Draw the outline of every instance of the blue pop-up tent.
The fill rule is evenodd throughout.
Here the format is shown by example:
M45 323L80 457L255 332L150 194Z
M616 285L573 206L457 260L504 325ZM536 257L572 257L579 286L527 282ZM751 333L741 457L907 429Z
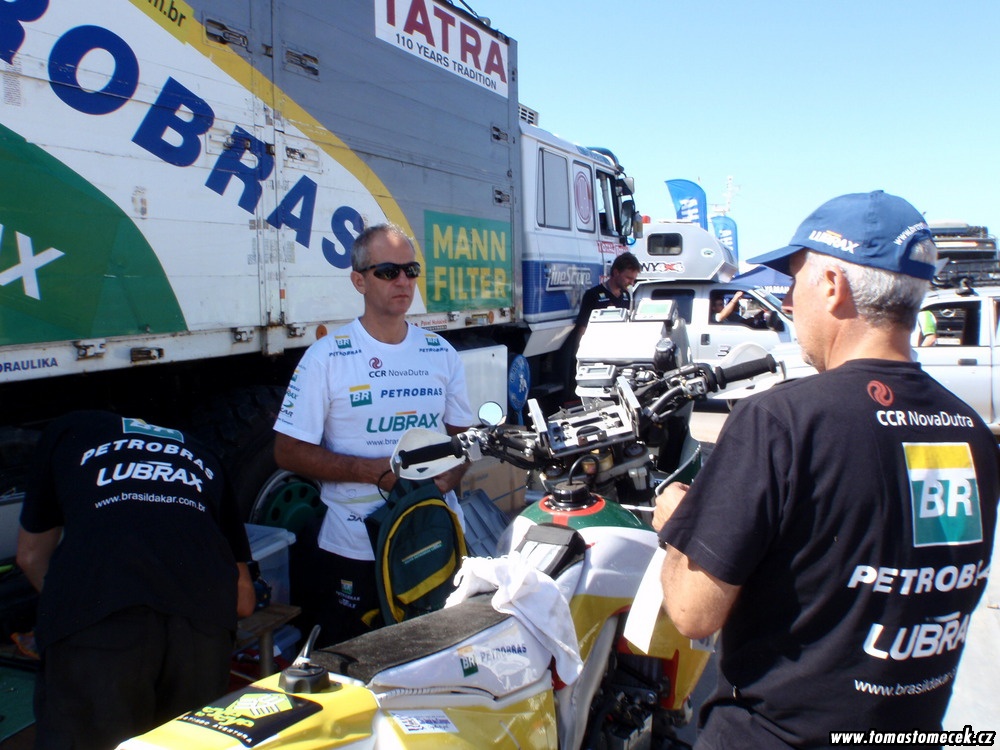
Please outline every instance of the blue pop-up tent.
M762 288L780 299L787 293L792 281L790 277L766 266L760 265L745 273L736 276L732 279L752 286Z

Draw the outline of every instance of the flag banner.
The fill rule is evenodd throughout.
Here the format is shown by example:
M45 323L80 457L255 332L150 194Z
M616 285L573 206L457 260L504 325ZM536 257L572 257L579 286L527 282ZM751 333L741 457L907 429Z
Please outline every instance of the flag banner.
M714 233L719 242L728 248L732 253L734 263L738 266L739 261L738 246L737 229L735 221L729 216L722 215L711 217Z
M707 205L705 191L698 184L688 180L667 180L666 184L674 205L676 215L679 220L689 221L699 224L703 229L708 230L707 219Z

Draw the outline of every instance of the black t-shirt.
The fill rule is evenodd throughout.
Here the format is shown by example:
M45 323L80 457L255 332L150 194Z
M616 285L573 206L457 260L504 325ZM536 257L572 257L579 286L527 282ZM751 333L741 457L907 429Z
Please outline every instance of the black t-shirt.
M629 309L631 302L631 296L629 291L623 289L620 296L616 297L601 283L585 291L581 301L580 309L576 321L577 326L587 326L592 310L614 307Z
M720 580L742 587L722 632L719 686L701 714L704 722L715 706L737 704L752 711L751 725L762 735L745 746L765 746L776 737L802 747L828 746L830 730L903 731L940 728L973 609L984 590L992 551L1000 486L997 442L973 410L924 373L916 363L857 359L818 376L786 383L744 401L733 411L713 454L660 536ZM732 712L723 711L714 720L727 721Z
M108 615L131 606L144 605L163 612L235 630L238 571L235 562L250 560L249 544L221 465L205 448L183 433L105 412L91 411L70 414L51 423L43 434L32 465L20 522L28 532L41 533L62 526L64 534L52 557L40 597L36 637L41 648L97 622Z

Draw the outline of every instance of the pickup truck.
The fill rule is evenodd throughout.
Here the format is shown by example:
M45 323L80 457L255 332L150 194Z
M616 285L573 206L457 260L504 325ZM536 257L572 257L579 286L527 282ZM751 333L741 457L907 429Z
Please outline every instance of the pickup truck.
M594 311L577 350L576 394L583 398L605 398L618 373L651 367L656 343L665 335L678 347L679 364L694 361L716 366L741 346L751 344L768 353L777 345L796 341L793 322L782 310L780 300L750 284L734 279L738 268L730 250L698 225L685 222L659 222L646 225L631 249L642 266L632 292L632 310L608 309ZM711 397L735 400L759 385L761 378L743 388L717 392ZM716 319L716 308L724 308L736 297L733 310L725 320Z
M1000 436L1000 333L1000 260L953 261L938 274L921 307L933 313L937 327L937 339L935 345L917 347L917 331L913 333L914 356L928 373L975 409L995 434ZM772 355L783 364L786 380L816 373L814 369L803 361L797 344L783 344L771 350Z
M937 326L937 340L934 345L916 348L917 357L927 372L965 401L977 411L995 434L1000 435L1000 345L998 341L998 325L1000 321L1000 261L952 261L936 278L935 285L925 298L923 309L933 312Z

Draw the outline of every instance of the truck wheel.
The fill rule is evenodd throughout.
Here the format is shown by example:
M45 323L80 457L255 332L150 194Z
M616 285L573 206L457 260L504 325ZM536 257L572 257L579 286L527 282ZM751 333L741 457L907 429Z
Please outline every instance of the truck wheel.
M285 389L278 387L254 386L233 391L218 398L198 415L193 432L214 449L226 468L234 489L242 518L249 523L286 528L296 534L310 519L322 514L324 507L320 500L318 485L313 481L278 468L273 457L274 432L273 426Z

